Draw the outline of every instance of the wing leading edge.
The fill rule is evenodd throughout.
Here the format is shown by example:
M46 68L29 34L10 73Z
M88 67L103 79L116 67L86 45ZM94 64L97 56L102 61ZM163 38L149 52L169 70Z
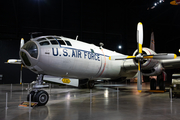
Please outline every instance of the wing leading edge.
M171 69L180 68L180 57L179 55L176 59L172 59L162 60L161 61L162 64L165 69Z

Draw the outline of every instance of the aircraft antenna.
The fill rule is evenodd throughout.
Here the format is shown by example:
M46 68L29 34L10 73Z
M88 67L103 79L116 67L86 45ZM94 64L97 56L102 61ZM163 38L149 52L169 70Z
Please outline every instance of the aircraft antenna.
M78 40L78 34L76 37L76 40Z
M101 48L105 45L101 42L99 43L100 47Z
M41 34L43 32L31 32L29 33L31 38L32 39L33 39L33 35L37 34Z

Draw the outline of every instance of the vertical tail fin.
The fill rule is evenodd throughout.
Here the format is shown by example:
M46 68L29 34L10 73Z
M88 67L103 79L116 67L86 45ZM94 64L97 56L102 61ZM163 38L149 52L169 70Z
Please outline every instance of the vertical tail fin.
M151 50L155 51L155 43L154 36L154 32L151 33L150 48Z

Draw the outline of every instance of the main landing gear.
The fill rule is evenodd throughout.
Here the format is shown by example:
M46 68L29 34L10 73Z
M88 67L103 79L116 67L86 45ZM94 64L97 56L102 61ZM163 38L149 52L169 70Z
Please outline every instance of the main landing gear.
M92 81L88 81L87 83L87 87L90 89L94 88L95 83L93 79Z
M38 102L39 107L40 106L44 105L48 102L49 98L49 96L47 92L43 90L39 90L44 87L48 87L48 85L43 85L43 81L42 80L43 76L41 73L37 78L36 83L33 87L33 89L27 96L27 100L28 102L31 95L31 101L34 102Z
M156 81L153 77L150 81L150 89L152 90L156 90Z
M167 73L163 72L161 74L157 76L157 80L156 81L153 77L150 81L150 89L152 90L156 90L156 86L158 85L159 86L159 90L165 90L165 84L166 78L166 74Z
M79 87L84 88L89 88L90 89L94 88L95 82L94 80L82 79L80 80L79 81Z

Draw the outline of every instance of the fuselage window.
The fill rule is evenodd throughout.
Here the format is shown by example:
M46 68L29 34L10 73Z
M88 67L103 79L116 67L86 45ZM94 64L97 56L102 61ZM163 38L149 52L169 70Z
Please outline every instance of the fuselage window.
M55 40L50 40L51 44L54 45L58 45L58 42Z
M72 44L68 41L65 40L65 41L68 46L72 46Z
M36 40L39 42L47 39L45 38L41 38Z
M49 45L50 43L47 41L46 41L39 43L41 46Z
M64 41L62 40L58 40L58 41L60 44L61 45L66 45Z
M94 50L92 49L90 49L93 54L94 52Z

